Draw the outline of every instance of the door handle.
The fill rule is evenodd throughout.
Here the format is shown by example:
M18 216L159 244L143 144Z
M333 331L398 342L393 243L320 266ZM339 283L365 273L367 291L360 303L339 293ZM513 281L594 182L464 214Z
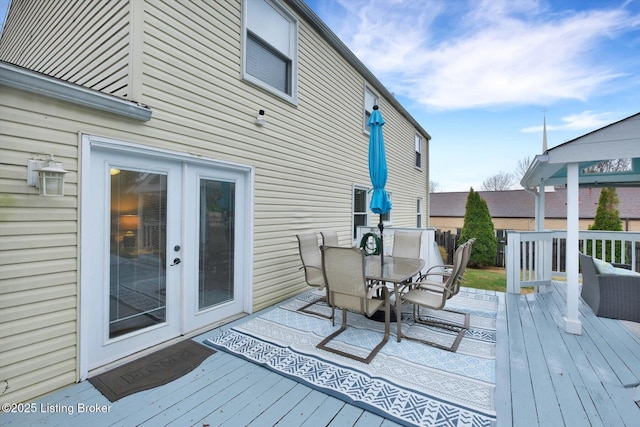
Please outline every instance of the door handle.
M177 265L181 263L181 259L179 258L175 258L172 263L171 266Z

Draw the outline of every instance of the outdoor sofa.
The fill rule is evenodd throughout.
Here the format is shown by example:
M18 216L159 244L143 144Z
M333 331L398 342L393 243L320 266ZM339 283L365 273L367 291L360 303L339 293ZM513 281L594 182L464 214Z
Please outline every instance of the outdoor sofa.
M640 322L640 274L611 264L584 254L579 253L582 273L582 288L581 295L584 302L588 304L597 316L631 321Z

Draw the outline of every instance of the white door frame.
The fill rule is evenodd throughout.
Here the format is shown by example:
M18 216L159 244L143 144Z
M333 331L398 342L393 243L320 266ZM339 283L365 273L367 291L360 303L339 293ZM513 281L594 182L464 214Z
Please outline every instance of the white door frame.
M80 147L81 161L79 172L80 197L79 202L80 215L79 234L80 239L79 254L79 276L80 280L79 315L79 372L80 380L87 379L89 372L89 354L90 338L95 332L96 325L91 324L90 304L92 300L89 285L92 278L93 269L82 267L90 264L87 259L83 261L83 253L82 248L90 247L94 242L92 238L92 230L87 229L91 223L95 223L95 219L91 217L92 211L86 207L92 197L92 188L89 184L91 173L91 149L110 150L123 154L128 153L142 155L152 158L180 161L185 163L210 167L242 173L246 176L247 190L243 193L245 210L244 215L245 232L242 240L237 243L244 248L243 255L246 261L242 274L244 278L243 285L243 311L250 314L253 306L253 231L254 193L255 171L253 167L229 162L225 162L212 159L169 150L159 149L143 145L110 138L82 134Z

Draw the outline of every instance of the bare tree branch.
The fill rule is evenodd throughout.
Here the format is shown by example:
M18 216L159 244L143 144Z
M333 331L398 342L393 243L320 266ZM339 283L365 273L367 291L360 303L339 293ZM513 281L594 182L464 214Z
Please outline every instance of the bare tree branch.
M513 186L515 179L513 174L506 172L501 171L496 174L484 180L482 185L482 189L486 191L498 191L509 190Z
M524 158L518 161L514 172L515 178L518 184L521 181L528 169L532 162L531 158L527 156L527 157Z
M601 173L616 172L627 171L631 169L631 159L614 159L610 160L606 160L599 163L584 170L585 173Z

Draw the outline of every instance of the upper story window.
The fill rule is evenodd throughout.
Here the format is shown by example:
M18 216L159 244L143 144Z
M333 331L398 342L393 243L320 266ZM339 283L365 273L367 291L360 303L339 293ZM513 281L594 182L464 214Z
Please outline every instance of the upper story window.
M243 54L243 78L248 81L293 103L297 103L297 28L298 24L296 18L275 0L245 0L244 5L243 38L244 45Z
M369 127L368 122L373 110L373 105L379 105L379 101L380 101L379 97L376 93L371 90L372 89L365 84L364 101L364 119L363 128L366 133L369 133Z
M416 134L415 137L415 167L421 169L422 167L422 139L420 135Z

